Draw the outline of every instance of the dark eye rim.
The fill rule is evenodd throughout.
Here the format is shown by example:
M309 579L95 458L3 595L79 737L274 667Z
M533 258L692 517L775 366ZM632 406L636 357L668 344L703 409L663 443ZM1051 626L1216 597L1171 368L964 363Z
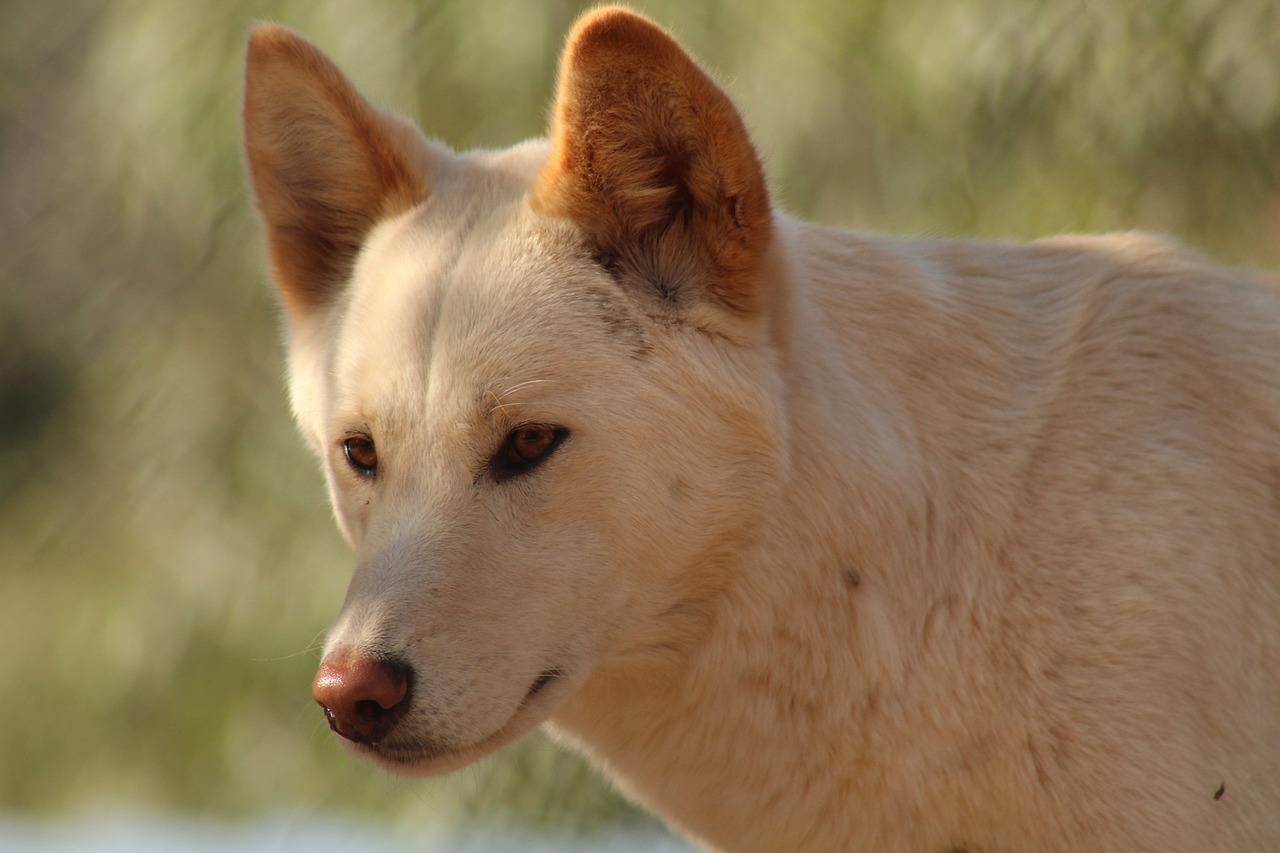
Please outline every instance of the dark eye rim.
M537 422L521 423L508 431L499 448L491 459L490 468L493 477L500 482L528 474L551 457L570 435L570 430L563 426ZM551 434L548 444L536 457L526 457L516 451L514 446L517 436L523 431L532 428L548 430Z
M376 444L371 436L365 433L353 433L346 436L341 443L344 457L351 469L361 476L371 478L376 475L378 466ZM371 462L366 458L362 458L366 451L372 458ZM366 446L365 450L352 450L362 446Z

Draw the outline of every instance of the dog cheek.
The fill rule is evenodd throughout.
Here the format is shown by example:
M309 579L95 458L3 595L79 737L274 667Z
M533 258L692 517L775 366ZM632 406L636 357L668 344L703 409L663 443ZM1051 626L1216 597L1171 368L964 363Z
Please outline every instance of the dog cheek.
M365 547L371 511L371 495L352 489L343 482L343 473L334 471L332 465L326 465L325 476L336 524L348 545L358 555Z
M522 512L521 529L489 538L503 543L500 552L490 557L503 566L502 597L510 601L512 612L505 618L522 622L521 633L530 645L543 648L550 657L544 666L562 666L563 662L553 659L560 653L573 660L588 660L612 643L615 628L634 593L634 580L626 573L620 549L625 546L616 494L610 494L593 476L567 478L562 487L545 490L536 506Z

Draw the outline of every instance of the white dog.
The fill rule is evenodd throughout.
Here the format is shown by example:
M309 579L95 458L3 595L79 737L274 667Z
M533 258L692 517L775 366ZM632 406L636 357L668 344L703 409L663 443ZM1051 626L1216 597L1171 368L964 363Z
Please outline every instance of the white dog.
M301 429L323 460L338 518L357 555L356 571L313 689L335 732L393 771L437 774L465 765L546 723L585 752L627 793L706 846L737 851L1280 851L1280 296L1255 280L1149 236L1063 237L1024 245L903 240L805 225L772 208L761 167L731 101L666 33L632 12L608 8L587 15L569 36L548 141L458 156L366 102L322 53L285 29L264 25L250 38L244 119L248 163L288 321L292 395Z

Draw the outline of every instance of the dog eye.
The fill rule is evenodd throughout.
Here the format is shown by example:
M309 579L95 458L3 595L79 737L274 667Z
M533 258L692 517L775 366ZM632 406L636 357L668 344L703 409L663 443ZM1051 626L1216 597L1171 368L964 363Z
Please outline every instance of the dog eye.
M376 471L378 460L376 449L373 439L367 435L360 434L347 437L342 444L344 454L348 462L353 469L364 476L373 476Z
M492 462L492 468L495 476L500 480L526 473L546 459L568 435L568 430L562 427L539 424L526 424L513 429L507 436Z

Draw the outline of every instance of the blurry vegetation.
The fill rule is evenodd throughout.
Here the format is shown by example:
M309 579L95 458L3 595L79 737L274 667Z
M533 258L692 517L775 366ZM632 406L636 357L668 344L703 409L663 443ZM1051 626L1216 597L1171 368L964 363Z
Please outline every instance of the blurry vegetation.
M169 0L114 0L105 3L0 3L0 649L0 808L52 812L88 807L178 808L212 815L282 810L357 812L418 822L472 819L572 827L631 814L579 761L539 738L444 781L397 781L340 751L308 696L320 636L341 602L351 561L331 522L317 468L294 433L285 402L276 310L264 278L261 243L241 174L237 119L243 39L251 21L272 18L300 29L327 50L375 100L406 112L454 147L501 146L542 133L561 38L585 3L488 0L174 3ZM783 205L811 219L895 231L1023 238L1063 231L1138 227L1170 232L1233 263L1280 267L1280 5L1271 0L1043 0L793 0L751 3L638 0L712 67L743 108Z

